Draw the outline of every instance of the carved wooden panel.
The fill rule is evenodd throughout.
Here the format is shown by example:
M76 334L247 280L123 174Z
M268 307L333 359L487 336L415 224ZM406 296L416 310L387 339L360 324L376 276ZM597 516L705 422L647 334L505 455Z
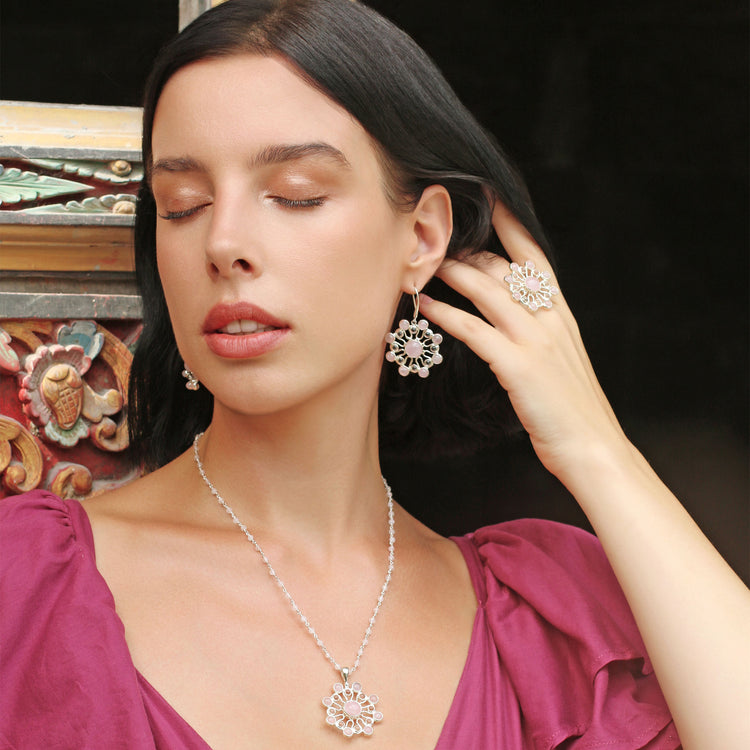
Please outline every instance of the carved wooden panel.
M0 497L44 486L65 497L83 496L130 480L135 475L123 453L127 447L127 379L132 358L131 349L141 331L138 321L107 321L105 325L94 321L8 320L0 322Z
M133 346L140 332L140 302L135 290L132 251L132 227L137 190L144 174L140 158L140 111L132 108L69 106L0 101L0 497L37 488L47 488L64 497L83 497L136 476L127 459L127 382Z

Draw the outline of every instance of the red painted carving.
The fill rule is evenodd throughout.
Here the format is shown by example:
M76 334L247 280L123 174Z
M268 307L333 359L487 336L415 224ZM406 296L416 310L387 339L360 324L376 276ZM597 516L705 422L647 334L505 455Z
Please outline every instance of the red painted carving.
M41 451L34 438L18 421L0 414L0 471L2 475L4 487L12 493L20 493L33 489L38 485L41 478L43 465ZM20 459L20 463L13 460L15 454Z
M85 497L91 492L93 484L93 478L88 468L80 465L62 462L52 468L48 476L47 483L52 492L63 498L74 498Z
M123 452L128 445L126 388L132 355L129 349L140 333L140 323L133 321L110 321L105 324L88 321L4 320L0 325L0 497L41 486L67 497L82 497L128 481L136 475Z

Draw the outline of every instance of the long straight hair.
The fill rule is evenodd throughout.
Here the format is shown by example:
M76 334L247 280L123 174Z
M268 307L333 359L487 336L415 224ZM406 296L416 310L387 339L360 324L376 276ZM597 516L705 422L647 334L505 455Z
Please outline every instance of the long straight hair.
M500 199L549 255L548 243L535 215L524 182L493 137L483 129L459 100L431 59L407 34L364 4L350 0L229 0L200 16L159 53L146 86L143 122L143 159L148 168L152 159L151 138L155 109L164 86L176 71L196 61L239 54L276 55L290 62L304 80L347 110L374 139L386 180L388 196L397 211L414 207L426 186L440 183L451 193L454 227L447 254L453 257L484 251L506 255L491 226L491 202ZM521 429L507 398L489 369L463 343L445 337L443 365L432 370L428 380L399 377L395 367L384 367L380 386L379 417L381 450L384 454L430 456L466 453ZM135 230L136 276L143 300L144 326L131 369L129 425L133 460L148 470L164 465L188 448L194 434L210 424L214 397L205 389L187 391L180 375L182 367L157 269L155 240L156 208L148 178L139 192ZM434 297L479 314L471 304L434 278L424 290ZM410 316L411 299L403 298L394 320Z

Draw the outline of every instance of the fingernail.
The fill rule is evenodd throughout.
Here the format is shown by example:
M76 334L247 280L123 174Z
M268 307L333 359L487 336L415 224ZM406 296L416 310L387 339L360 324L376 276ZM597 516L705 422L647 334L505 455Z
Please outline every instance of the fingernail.
M433 298L430 297L423 293L420 293L420 304L428 304L434 301Z

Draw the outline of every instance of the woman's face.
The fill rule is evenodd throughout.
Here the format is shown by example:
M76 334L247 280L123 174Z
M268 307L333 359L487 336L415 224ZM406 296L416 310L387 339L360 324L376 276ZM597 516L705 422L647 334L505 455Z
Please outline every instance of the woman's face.
M383 350L383 340L402 290L410 289L408 262L415 250L414 230L409 214L395 211L385 196L382 171L369 136L351 115L306 83L278 58L239 55L194 63L180 70L166 83L154 119L152 185L157 207L157 260L179 350L189 366L223 406L241 413L268 413L291 406L345 381L375 392Z

